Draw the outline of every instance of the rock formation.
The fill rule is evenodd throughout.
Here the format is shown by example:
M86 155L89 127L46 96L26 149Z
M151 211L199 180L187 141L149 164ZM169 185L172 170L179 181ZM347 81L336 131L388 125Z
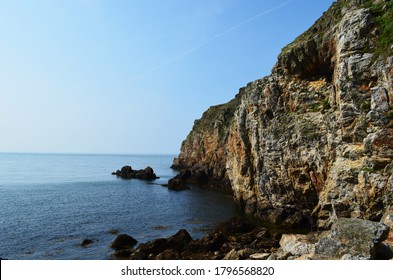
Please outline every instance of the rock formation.
M181 172L177 181L200 183L232 190L235 199L245 211L276 224L287 226L314 226L327 229L337 218L348 217L379 221L385 211L393 208L393 22L393 2L380 0L339 0L308 30L283 49L270 75L250 83L239 91L235 98L226 104L211 107L195 122L192 130L182 145L179 157L174 160L173 167Z
M158 177L157 177L152 168L149 166L144 169L138 170L133 170L132 167L127 165L122 167L121 170L117 170L117 171L112 173L112 175L115 175L124 179L132 179L132 178L144 180L154 180L160 178Z

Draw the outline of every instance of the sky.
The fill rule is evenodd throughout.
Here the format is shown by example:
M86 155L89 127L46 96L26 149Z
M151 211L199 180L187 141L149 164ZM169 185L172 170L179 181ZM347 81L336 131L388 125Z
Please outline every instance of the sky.
M311 26L334 1L329 0L118 0L0 0L0 152L63 153L166 154L178 154L182 142L191 130L195 119L199 119L210 106L224 103L232 99L241 87L252 81L263 77L269 74L282 48Z

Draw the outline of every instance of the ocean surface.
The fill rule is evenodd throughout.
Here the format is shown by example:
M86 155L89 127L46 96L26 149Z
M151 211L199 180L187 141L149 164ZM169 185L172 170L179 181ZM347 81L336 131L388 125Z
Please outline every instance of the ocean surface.
M170 167L174 156L162 155L79 155L57 154L0 154L0 258L13 259L90 259L111 259L114 251L110 247L110 243L117 237L110 232L114 230L131 235L141 243L157 238L168 237L184 227L195 238L199 238L218 223L229 218L241 215L229 194L214 190L208 190L193 185L190 190L178 192L145 181L134 179L126 181L110 174L125 165L130 165L135 169L142 169L150 165L160 178L152 182L160 184L165 183L176 174ZM85 248L79 245L85 239L93 239L93 243Z

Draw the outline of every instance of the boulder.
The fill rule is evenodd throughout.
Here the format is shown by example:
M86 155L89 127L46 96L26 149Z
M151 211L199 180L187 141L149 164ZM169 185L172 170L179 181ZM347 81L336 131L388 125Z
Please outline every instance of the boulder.
M378 258L378 248L382 241L385 240L388 234L389 227L382 223L359 219L349 218L339 218L333 225L330 231L324 234L315 245L315 253L337 259L343 258L348 259L374 259Z
M111 248L112 248L118 251L121 250L129 249L136 245L139 242L132 237L126 234L119 234L113 242L112 241Z
M182 251L187 244L192 241L192 237L189 234L185 229L180 229L177 233L173 235L168 238L161 238L157 239L144 243L140 244L131 254L131 259L156 259L159 255L159 259L167 259L171 256L179 257L179 252Z
M167 247L170 249L174 249L179 251L183 249L183 247L191 241L192 241L192 237L190 235L185 229L181 229L174 235L168 238L167 243Z
M94 241L91 239L84 239L80 244L81 245L79 246L86 247L93 243Z

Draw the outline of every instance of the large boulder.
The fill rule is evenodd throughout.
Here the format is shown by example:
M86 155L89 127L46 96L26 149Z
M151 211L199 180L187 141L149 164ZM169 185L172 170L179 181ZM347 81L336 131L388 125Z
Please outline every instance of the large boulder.
M330 231L327 232L315 245L315 253L337 259L343 258L344 259L374 259L378 258L378 250L381 244L386 238L389 231L389 227L382 223L359 219L349 218L339 218L333 225Z
M139 242L132 237L126 234L119 234L113 242L112 241L111 248L112 248L118 251L123 250L129 249L136 245Z
M165 259L178 257L178 252L182 251L187 244L192 241L192 237L189 234L185 229L180 229L177 233L173 235L168 238L161 238L157 239L141 244L131 253L130 258L133 259L156 259L157 256L160 259Z

